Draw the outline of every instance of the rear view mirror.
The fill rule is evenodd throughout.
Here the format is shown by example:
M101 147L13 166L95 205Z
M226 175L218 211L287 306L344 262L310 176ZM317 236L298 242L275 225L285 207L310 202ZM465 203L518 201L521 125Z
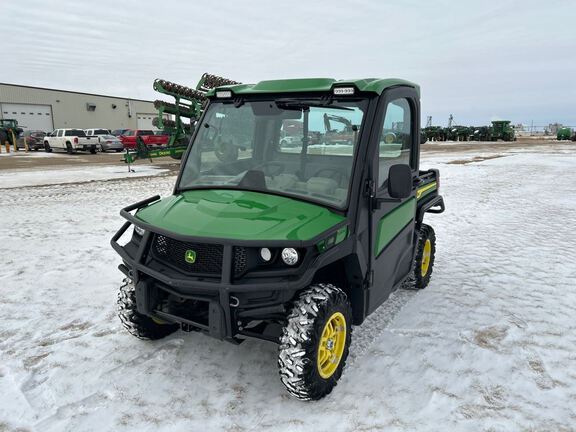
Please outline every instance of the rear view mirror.
M409 197L412 191L412 173L410 167L404 164L397 164L390 167L388 181L388 190L390 197L400 199Z

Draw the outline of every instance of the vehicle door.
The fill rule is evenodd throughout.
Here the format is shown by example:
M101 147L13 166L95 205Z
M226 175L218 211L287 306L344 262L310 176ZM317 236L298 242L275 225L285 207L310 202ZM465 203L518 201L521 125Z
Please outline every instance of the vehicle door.
M373 194L371 216L371 266L373 283L369 293L368 309L369 313L373 311L388 298L390 294L407 275L411 268L415 238L415 224L416 204L414 184L418 174L418 145L417 141L419 134L419 97L416 90L410 87L397 87L385 91L381 97L379 107L380 121L375 123L371 138L374 155L372 163ZM389 191L389 180L390 168L395 165L403 165L411 167L404 170L407 188L410 192L407 198L391 198Z
M65 142L64 130L62 129L58 129L56 132L56 136L54 140L55 142L55 146L59 148L65 148Z

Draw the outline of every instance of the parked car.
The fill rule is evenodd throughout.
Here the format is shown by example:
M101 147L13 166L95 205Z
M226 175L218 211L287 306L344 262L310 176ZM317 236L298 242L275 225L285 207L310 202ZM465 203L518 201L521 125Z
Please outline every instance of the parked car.
M95 129L85 129L84 132L85 132L87 136L95 136L108 135L110 134L110 130L102 128L99 128Z
M17 140L17 147L20 149L25 149L24 138L26 138L26 142L30 150L36 150L44 148L44 138L46 135L46 133L42 131L24 131L21 135Z
M105 152L109 150L113 150L119 152L123 150L123 146L121 140L117 137L108 133L107 135L99 135L98 137L102 152Z
M145 145L150 146L158 146L167 145L169 141L169 135L155 135L152 130L146 130L138 129L136 130L128 130L124 135L120 136L123 146L128 149L132 149L136 148L136 139L138 136L141 137Z
M67 151L67 153L71 154L79 150L82 151L90 151L90 153L95 154L99 146L98 137L94 136L88 137L82 129L57 129L50 134L44 137L44 147L46 152L50 152L54 149L62 149Z
M126 132L130 130L131 129L116 129L111 132L111 135L113 135L117 137L124 135Z

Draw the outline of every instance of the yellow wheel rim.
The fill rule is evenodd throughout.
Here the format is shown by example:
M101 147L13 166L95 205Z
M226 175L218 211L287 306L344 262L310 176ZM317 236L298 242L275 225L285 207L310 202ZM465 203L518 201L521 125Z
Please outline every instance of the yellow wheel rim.
M430 239L427 239L424 245L422 261L421 268L421 275L425 277L428 272L430 263L431 249L432 249Z
M328 319L324 327L319 344L317 358L317 365L320 376L325 379L330 378L337 369L341 360L344 350L346 342L346 319L342 313L336 312Z

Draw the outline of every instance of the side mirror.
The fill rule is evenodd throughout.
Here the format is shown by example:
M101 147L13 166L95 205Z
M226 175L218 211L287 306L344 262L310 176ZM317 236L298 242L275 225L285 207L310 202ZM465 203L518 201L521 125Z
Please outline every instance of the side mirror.
M397 164L390 167L388 179L388 191L391 198L401 199L409 197L412 191L412 173L410 167L405 164Z

